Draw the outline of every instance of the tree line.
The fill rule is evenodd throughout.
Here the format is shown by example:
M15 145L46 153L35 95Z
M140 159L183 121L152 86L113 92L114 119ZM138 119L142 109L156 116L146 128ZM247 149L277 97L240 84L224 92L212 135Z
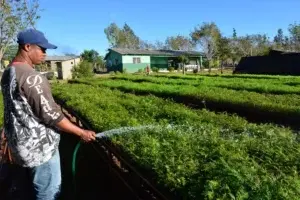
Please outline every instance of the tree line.
M167 37L165 41L161 41L149 42L141 39L126 22L123 27L119 27L116 23L112 23L107 27L105 28L104 33L105 33L111 48L151 49L182 50L184 51L199 50L204 53L210 64L213 65L216 60L222 63L221 65L226 62L230 62L235 65L242 57L264 55L268 54L271 49L287 51L300 51L300 23L294 23L289 25L288 30L284 33L283 29L279 28L275 37L271 38L266 34L253 34L239 35L236 29L234 27L231 36L224 36L218 26L213 22L205 22L201 24L194 27L194 28L188 36L180 35L171 36Z

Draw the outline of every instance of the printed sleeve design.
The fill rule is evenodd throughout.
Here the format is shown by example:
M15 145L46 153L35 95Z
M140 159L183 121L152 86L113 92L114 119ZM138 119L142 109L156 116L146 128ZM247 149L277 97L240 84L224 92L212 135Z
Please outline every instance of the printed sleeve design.
M55 102L52 96L51 90L48 81L45 77L40 74L35 74L28 76L23 86L23 90L24 94L27 99L29 104L32 108L34 114L44 123L48 125L54 125L60 121L63 117L63 115L57 104Z

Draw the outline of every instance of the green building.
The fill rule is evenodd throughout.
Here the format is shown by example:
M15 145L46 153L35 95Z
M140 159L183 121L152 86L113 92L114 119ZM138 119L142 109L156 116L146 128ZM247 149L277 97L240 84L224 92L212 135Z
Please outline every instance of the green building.
M156 67L162 70L166 70L170 67L174 67L175 69L180 65L177 60L178 56L184 55L189 58L189 63L184 66L189 70L198 69L202 68L203 54L199 52L195 51L185 51L163 50L145 50L129 49L115 48L111 48L105 57L107 68L108 71L117 71L121 72L125 69L127 72L132 73L136 72L140 69L144 70L148 64L151 68Z

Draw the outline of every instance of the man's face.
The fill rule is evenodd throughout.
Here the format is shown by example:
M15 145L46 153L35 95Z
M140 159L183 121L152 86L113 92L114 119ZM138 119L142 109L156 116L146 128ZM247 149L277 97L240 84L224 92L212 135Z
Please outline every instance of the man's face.
M46 49L43 48L37 45L30 45L28 49L28 55L31 60L33 64L40 64L45 60L46 54Z

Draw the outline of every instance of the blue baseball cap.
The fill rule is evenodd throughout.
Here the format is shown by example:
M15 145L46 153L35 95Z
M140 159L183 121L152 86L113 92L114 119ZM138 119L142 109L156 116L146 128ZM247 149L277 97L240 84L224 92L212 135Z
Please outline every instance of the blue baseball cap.
M45 37L43 33L37 30L33 29L28 29L23 31L22 31L18 33L17 39L17 43L21 45L24 44L34 44L39 46L45 49L55 49L58 47L54 45L48 42L48 41Z

